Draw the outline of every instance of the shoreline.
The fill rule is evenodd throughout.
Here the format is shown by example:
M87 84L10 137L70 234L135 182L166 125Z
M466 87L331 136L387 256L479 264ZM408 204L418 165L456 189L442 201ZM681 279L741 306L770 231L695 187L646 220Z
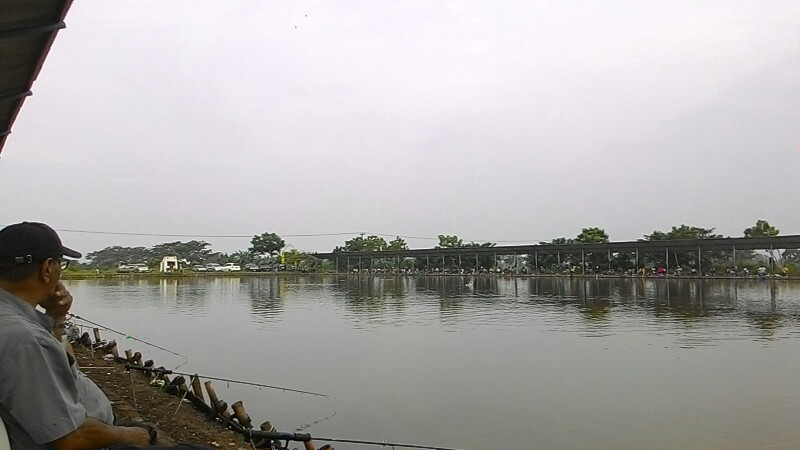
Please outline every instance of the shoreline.
M800 280L800 276L770 276L766 278L760 278L754 275L746 276L738 276L708 275L701 276L683 275L644 275L576 274L495 274L481 273L476 275L467 273L463 274L430 273L408 274L376 273L320 272L285 272L227 272L205 273L190 272L144 273L135 274L129 273L64 273L61 278L65 280L83 280L100 279L115 280L174 279L197 278L267 277L324 276L379 277L387 278L404 277L462 277L485 278L551 278L612 279L632 279L653 280L664 279L687 280L716 280L789 281Z
M104 360L102 350L95 350L93 359L90 349L82 345L74 345L73 349L79 370L96 383L111 401L115 419L129 419L135 421L144 421L155 425L159 433L159 444L168 445L178 443L188 443L226 449L250 450L251 446L244 442L242 436L216 422L210 420L190 404L178 397L167 393L155 386L151 385L149 377L138 373L129 374L119 362ZM183 405L176 411L179 404Z

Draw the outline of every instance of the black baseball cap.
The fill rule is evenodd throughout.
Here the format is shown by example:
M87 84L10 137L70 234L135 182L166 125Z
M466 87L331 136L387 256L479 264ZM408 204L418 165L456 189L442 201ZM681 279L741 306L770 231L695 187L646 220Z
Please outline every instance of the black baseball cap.
M31 222L24 222L10 225L0 230L0 264L25 264L42 261L48 258L60 257L81 258L81 253L64 246L55 230L43 223Z

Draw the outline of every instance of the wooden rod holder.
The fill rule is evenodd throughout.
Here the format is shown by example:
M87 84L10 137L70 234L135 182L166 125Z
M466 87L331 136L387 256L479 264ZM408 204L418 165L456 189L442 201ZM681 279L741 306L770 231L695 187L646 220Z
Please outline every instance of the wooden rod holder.
M249 416L246 412L243 405L243 401L238 401L231 405L231 407L237 420L243 427L248 428L252 428L252 422Z
M211 406L216 408L216 404L220 401L219 400L212 382L207 380L204 384L208 395Z
M204 403L205 401L203 394L201 382L199 378L198 374L195 374L191 381L192 387L192 391L195 397Z

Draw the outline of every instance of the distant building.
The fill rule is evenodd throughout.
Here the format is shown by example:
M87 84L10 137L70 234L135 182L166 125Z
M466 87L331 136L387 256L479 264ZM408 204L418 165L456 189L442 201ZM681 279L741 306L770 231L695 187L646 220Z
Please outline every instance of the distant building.
M171 272L180 270L180 263L177 256L164 256L160 264L160 272Z

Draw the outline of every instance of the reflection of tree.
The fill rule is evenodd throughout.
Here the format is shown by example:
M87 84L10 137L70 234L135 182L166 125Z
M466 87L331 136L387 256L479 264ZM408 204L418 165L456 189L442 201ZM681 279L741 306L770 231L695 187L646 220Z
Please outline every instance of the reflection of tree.
M283 285L286 280L275 276L268 277L256 277L247 279L247 291L251 299L250 303L252 314L265 322L271 323L279 321L285 307L282 294L285 288Z
M347 310L357 316L369 319L378 319L388 317L386 315L397 316L406 309L407 289L406 283L408 279L404 277L382 277L363 274L345 278L333 287L338 292L344 297Z
M747 315L748 319L762 335L762 337L769 339L773 339L777 330L781 328L786 317L785 314L779 311L777 302L778 290L778 283L772 280L769 284L769 293L770 297L769 304L769 311L762 310L758 311L748 311Z
M608 322L611 309L611 303L608 295L609 291L608 287L606 283L600 283L599 279L589 280L584 278L579 283L577 287L582 307L578 310L582 313L589 323ZM605 292L600 286L606 286Z

